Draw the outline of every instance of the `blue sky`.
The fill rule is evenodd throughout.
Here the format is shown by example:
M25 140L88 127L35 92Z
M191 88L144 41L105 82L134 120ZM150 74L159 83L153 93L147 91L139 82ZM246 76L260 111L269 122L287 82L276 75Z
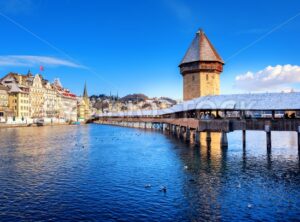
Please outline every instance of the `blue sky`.
M110 1L98 0L0 0L0 25L1 29L0 54L0 72L2 76L10 71L26 73L29 68L36 74L42 64L45 68L43 75L50 80L59 77L64 86L78 94L82 93L84 82L88 84L89 94L111 93L123 96L130 93L144 93L150 96L168 96L174 98L182 98L182 78L179 72L178 65L198 29L202 28L226 63L221 78L221 94L263 91L278 91L291 88L300 90L300 0L277 1L269 0L243 0L214 1L192 0L142 0Z

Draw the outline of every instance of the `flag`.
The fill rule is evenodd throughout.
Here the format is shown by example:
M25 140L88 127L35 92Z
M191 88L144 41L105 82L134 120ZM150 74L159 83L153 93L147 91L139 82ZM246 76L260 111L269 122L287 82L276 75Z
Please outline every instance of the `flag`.
M44 71L44 67L42 66L40 66L40 71Z

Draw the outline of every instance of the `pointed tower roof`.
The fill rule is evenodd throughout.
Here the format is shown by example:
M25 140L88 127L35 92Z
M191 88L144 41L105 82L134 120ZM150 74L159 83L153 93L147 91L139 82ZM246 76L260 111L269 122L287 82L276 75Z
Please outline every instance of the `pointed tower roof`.
M87 89L86 82L85 83L83 95L83 97L88 97Z
M203 31L200 29L196 34L196 35L185 55L180 64L181 65L185 63L197 62L201 61L206 62L219 62L223 64L224 64L224 62L215 49Z

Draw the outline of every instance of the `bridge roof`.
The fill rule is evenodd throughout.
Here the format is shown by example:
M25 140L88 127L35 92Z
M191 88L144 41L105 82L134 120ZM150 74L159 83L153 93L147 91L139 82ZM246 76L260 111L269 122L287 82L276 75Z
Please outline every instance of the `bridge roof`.
M229 110L233 111L237 110L260 111L267 111L276 110L280 111L289 110L300 110L300 93L296 92L290 93L271 93L249 94L235 94L229 95L207 96L201 97L191 100L183 102L166 109L156 110L145 110L122 112L101 114L100 117L107 116L157 116L161 115L194 110L210 111L219 110Z

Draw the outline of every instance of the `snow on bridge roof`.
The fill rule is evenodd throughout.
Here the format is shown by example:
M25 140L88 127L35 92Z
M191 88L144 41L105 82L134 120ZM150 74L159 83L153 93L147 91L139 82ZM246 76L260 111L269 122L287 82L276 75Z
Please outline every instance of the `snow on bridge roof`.
M233 110L231 111L238 110L260 111L265 110L300 110L300 93L296 92L290 93L271 93L249 94L236 94L228 95L206 96L183 102L166 109L156 110L145 110L122 112L100 114L99 117L107 117L112 116L116 117L120 116L159 116L161 115L187 111L192 110Z

